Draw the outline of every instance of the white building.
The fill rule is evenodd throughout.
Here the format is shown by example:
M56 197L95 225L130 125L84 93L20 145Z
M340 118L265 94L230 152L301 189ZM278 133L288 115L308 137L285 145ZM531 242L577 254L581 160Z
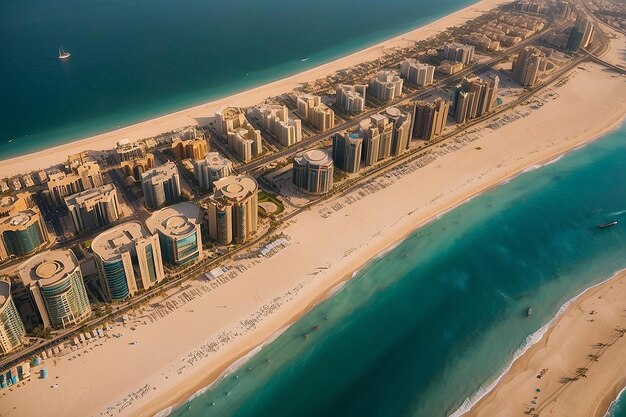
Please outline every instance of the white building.
M409 82L418 86L425 86L432 85L434 81L434 77L435 67L427 64L421 63L414 59L405 59L400 66L400 73Z
M301 119L289 118L287 106L281 105L271 105L265 104L255 107L253 111L257 117L261 120L264 127L277 138L281 145L286 146L290 146L301 141L302 137L301 128Z
M213 182L232 174L232 162L228 159L222 156L217 152L209 152L204 159L194 161L194 174L199 183L200 187L209 190L213 187Z
M379 100L388 101L400 97L402 94L403 80L397 71L380 71L372 81L370 82L369 87L372 95Z

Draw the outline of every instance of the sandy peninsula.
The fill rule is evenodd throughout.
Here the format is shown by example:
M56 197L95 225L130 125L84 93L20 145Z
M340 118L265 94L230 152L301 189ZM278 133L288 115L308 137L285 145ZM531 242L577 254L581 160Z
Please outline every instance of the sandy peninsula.
M502 4L508 3L512 0L481 0L474 4L420 28L328 63L277 81L230 96L122 128L48 149L1 161L0 166L0 178L14 175L37 169L43 169L56 164L64 162L68 155L87 150L99 150L112 149L119 140L125 138L133 140L156 136L162 133L193 125L214 116L215 110L222 106L251 106L261 103L264 99L289 92L304 83L323 78L339 70L379 58L392 49L406 46L420 40L426 39L443 31L452 26L460 25Z
M583 64L566 76L567 80L549 87L535 99L542 102L541 107L530 103L511 110L508 123L501 123L497 129L483 126L464 133L454 143L454 147L440 145L428 154L402 163L402 168L368 179L367 194L362 188L336 197L298 215L279 230L288 238L288 245L273 256L232 262L228 275L217 281L193 280L167 294L165 298L135 311L126 323L116 322L112 331L123 336L100 339L82 350L44 363L49 375L47 380L36 379L1 394L2 416L62 415L67 416L151 416L185 400L196 391L206 386L231 365L255 349L326 296L335 286L349 278L354 271L415 229L455 206L533 165L544 163L609 131L622 121L626 112L626 85L623 78L595 64ZM551 368L544 383L557 374L558 367L533 361L532 367ZM527 392L523 389L517 403L529 401ZM341 236L341 239L326 239L327 236ZM599 306L584 307L600 311Z
M626 318L623 313L626 308L626 272L622 271L612 278L598 286L589 289L571 303L559 319L550 327L541 340L516 360L494 390L486 396L463 417L487 416L492 417L519 415L536 415L578 417L601 417L605 415L611 403L626 384L626 341L624 337L626 330Z

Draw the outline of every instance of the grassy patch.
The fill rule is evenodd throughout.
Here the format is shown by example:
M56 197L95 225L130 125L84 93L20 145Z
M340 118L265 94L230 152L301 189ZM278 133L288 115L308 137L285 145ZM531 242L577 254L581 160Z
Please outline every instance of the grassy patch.
M260 191L258 195L258 203L267 202L272 202L277 206L277 210L274 214L278 215L284 211L284 206L282 202L274 195L268 193L264 191ZM259 206L259 211L262 216L267 215L266 211Z

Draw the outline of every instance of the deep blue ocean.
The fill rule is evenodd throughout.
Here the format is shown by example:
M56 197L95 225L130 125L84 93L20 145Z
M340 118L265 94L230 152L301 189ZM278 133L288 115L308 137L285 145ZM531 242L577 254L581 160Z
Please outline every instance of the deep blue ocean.
M0 5L0 37L3 51L0 57L0 159L22 154L89 136L231 94L316 66L432 21L471 4L475 0L340 0L131 0L1 0ZM72 54L68 61L60 61L57 56L60 46Z
M241 417L290 416L427 417L448 416L469 402L507 368L520 349L536 340L565 303L591 285L599 283L626 266L626 127L551 163L531 170L451 211L429 225L414 232L398 246L363 269L339 293L314 309L262 350L247 363L172 414L177 417L224 416ZM611 229L598 229L596 225L615 219L621 223ZM534 309L530 318L526 313L527 307ZM318 324L319 331L310 332Z

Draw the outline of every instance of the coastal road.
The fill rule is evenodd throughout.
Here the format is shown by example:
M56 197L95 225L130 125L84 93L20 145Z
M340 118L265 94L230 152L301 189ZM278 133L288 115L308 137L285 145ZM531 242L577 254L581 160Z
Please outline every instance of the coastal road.
M435 89L453 85L462 80L462 78L474 72L481 72L490 68L513 53L531 44L549 31L562 29L567 24L562 24L554 28L549 26L540 32L529 38L505 50L500 54L493 58L465 69L456 74L441 80L426 89L404 97L386 104L385 107L395 106L409 104L414 101L432 94ZM248 174L265 165L296 154L303 148L307 148L331 136L336 133L358 126L360 122L367 119L373 115L380 112L382 108L376 108L360 114L351 120L326 131L320 133L298 143L296 147L287 148L259 159L235 168L236 172Z

